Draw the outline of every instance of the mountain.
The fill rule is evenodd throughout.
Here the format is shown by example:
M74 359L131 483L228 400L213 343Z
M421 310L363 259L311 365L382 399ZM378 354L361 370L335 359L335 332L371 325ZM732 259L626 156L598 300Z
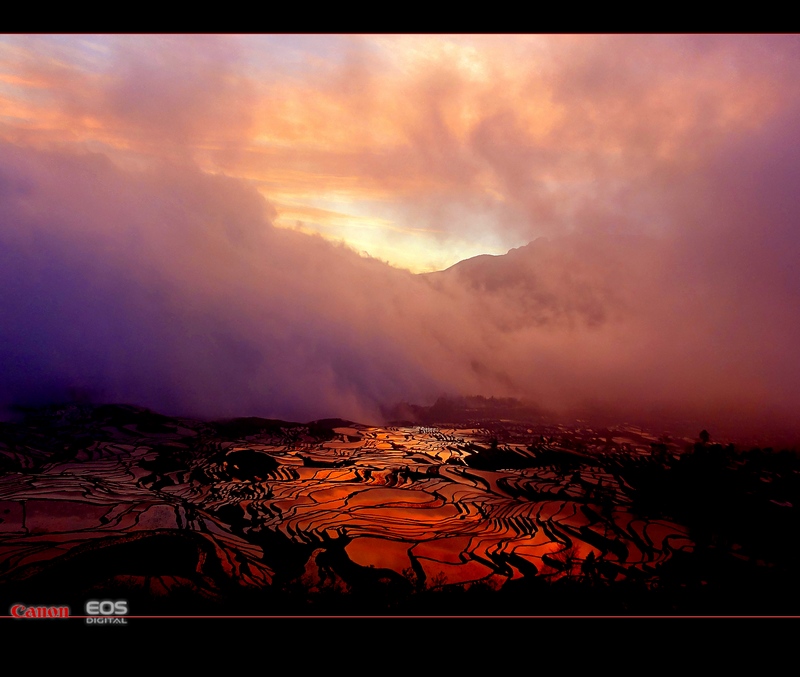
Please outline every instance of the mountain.
M509 329L537 326L599 326L608 321L621 306L625 295L620 278L614 273L632 266L622 258L622 252L609 241L598 239L588 242L584 239L565 237L554 240L539 238L504 255L480 255L460 262L443 271L424 274L426 281L433 287L446 293L464 292L477 301L492 318L500 322L501 327Z

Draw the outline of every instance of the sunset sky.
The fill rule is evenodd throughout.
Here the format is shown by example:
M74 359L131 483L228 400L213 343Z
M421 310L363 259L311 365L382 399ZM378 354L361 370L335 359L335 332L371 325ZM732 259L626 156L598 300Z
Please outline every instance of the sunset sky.
M0 264L0 405L41 401L79 391L96 400L133 402L171 413L204 416L257 415L307 420L326 416L379 420L382 408L399 401L430 404L441 394L515 396L557 411L595 405L630 414L660 409L707 416L793 422L800 406L800 88L800 36L789 35L329 35L0 35ZM494 255L446 273L425 276L481 254Z

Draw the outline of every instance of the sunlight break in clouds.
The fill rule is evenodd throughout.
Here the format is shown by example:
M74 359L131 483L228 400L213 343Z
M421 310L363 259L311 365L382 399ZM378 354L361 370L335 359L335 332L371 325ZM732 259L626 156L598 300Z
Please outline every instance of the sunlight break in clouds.
M318 36L14 36L0 38L0 206L2 403L44 401L81 390L102 401L130 401L177 413L276 416L300 419L338 415L367 420L397 401L429 403L443 393L515 396L559 412L587 406L627 416L662 411L740 420L794 422L800 397L797 247L798 105L796 83L800 42L796 36L534 36L530 35Z

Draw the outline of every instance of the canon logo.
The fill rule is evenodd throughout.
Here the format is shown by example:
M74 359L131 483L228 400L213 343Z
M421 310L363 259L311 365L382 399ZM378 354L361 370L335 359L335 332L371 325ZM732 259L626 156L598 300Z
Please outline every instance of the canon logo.
M65 606L55 607L57 606L47 607L41 606L35 607L31 607L21 604L16 604L10 608L11 616L17 618L68 618L70 613L69 607Z

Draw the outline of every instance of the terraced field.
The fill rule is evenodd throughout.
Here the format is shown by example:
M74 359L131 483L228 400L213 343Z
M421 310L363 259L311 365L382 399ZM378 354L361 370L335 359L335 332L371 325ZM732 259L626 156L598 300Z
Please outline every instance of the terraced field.
M507 598L511 590L531 595L530 613L537 613L533 584L605 587L635 583L640 591L658 590L674 563L690 561L698 545L690 524L681 523L679 511L649 509L636 485L644 470L677 465L688 439L654 444L657 439L631 427L600 431L505 423L479 427L374 427L338 420L301 424L255 418L211 423L164 417L132 406L66 407L32 414L22 423L2 425L0 436L0 602L7 607L22 598L56 604L66 597L76 605L92 595L116 595L137 600L139 613L281 613L416 612L414 596L425 599L425 613L455 613L453 591L479 590ZM739 543L718 541L715 546L756 565ZM771 500L775 509L794 514L792 502Z

